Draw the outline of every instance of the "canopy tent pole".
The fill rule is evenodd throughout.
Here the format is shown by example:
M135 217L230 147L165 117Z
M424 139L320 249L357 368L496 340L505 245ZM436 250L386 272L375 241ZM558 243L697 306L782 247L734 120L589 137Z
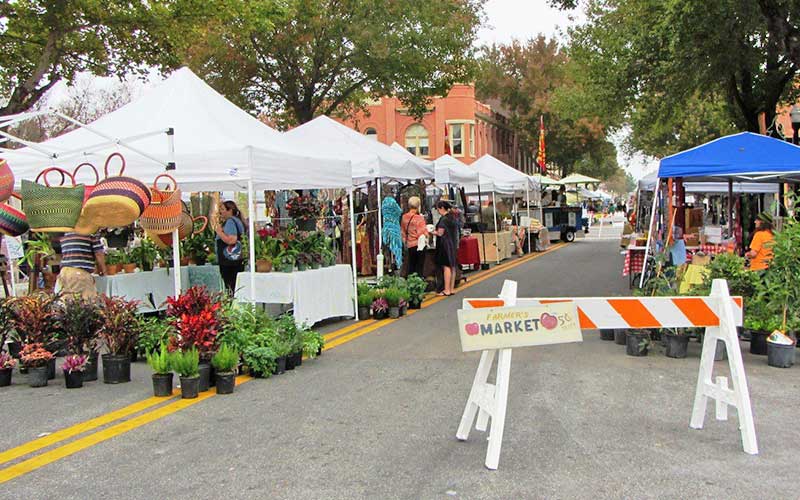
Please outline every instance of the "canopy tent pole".
M492 191L493 214L494 220L493 222L495 238L496 252L496 264L499 264L500 261L499 256L500 252L499 245L498 233L500 228L499 228L497 223L496 200L496 191Z
M249 243L248 245L249 255L248 259L250 268L249 272L250 284L250 299L251 303L255 303L256 299L255 294L255 241L254 237L255 233L254 192L252 178L248 182L247 204L248 202L248 233ZM249 161L251 171L252 173L252 150L251 148Z
M483 225L484 223L482 213L482 197L480 181L480 177L478 174L478 195L479 217L479 229L481 229L481 237L482 247L481 245L483 256L482 255L481 269L488 269L488 263L486 260L485 246L486 248L485 239L485 232L483 229ZM483 267L486 266L486 268Z
M376 254L376 261L377 267L376 272L376 276L379 280L383 275L383 266L384 262L383 253L382 231L383 223L382 218L381 179L380 177L376 178L377 188L377 199L378 221L378 246ZM371 258L370 256L366 256L364 257Z
M641 208L641 189L637 189L636 206L635 212L636 216L636 228L633 229L637 230L639 226L640 228L639 220L640 222Z
M648 256L650 249L653 232L653 227L654 223L659 190L661 184L660 179L657 182L654 192L654 196L648 232L648 236L645 250L645 254L639 284L639 288L643 287L645 273L647 266Z
M732 220L733 206L733 181L729 177L728 182L728 189L727 212L727 216L726 220L728 227L728 236L729 238L733 237L733 233L734 233ZM780 208L780 202L779 205Z
M530 201L530 188L526 184L526 206L527 210L528 226L526 229L527 240L528 246L528 253L532 253L531 247L530 222L531 224Z
M180 262L180 245L178 228L176 228L172 231L173 253L174 289L176 298L180 295L182 290ZM167 135L168 141L168 156L170 162L174 169L175 152L174 141L174 132L171 128Z
M358 308L357 277L356 245L355 215L354 208L354 190L352 186L349 189L350 230L351 250L351 261L353 278L354 308L354 315L355 321L359 321ZM362 258L368 258L368 256L362 256Z

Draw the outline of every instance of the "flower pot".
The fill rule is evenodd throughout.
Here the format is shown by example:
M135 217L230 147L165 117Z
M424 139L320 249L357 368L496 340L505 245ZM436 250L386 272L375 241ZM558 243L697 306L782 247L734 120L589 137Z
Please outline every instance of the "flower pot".
M155 397L168 397L172 395L173 387L173 373L154 373L152 376L153 388Z
M266 378L266 375L262 372L259 371L252 368L250 368L249 373L253 378Z
M399 318L400 314L400 308L395 306L390 306L389 309L388 315L390 319L395 319Z
M626 338L626 354L630 356L639 357L647 356L648 352L648 345L642 342L648 338L648 334L644 333L638 333L628 332Z
M305 264L297 264L297 270L301 272L304 271L306 271L308 268L309 267Z
M766 340L769 334L768 332L759 331L751 330L750 353L757 355L767 355L767 342Z
M130 359L132 363L138 361L139 354L138 350L134 348L130 353Z
M180 376L181 389L181 393L182 399L193 399L198 397L199 390L200 376L186 377Z
M211 366L209 362L205 361L201 361L198 366L199 376L199 391L202 392L208 391L210 386Z
M411 309L421 309L421 301L417 300L411 300L410 302L409 300L408 308Z
M107 384L114 384L130 382L130 367L131 365L130 356L126 354L120 355L104 354L102 355L103 375L103 382Z
M714 360L718 361L727 360L727 352L725 342L719 339L717 339L716 347L715 352L715 356Z
M28 367L28 383L30 387L42 387L47 386L48 382L47 374L48 366L43 366L39 367Z
M322 265L318 262L313 262L310 264L310 268L313 269L319 269L321 266Z
M666 344L666 356L672 358L686 358L687 354L689 339L688 335L677 335L668 333L665 334Z
M615 339L615 334L614 336L615 330L613 329L601 329L600 332L600 336L601 340L608 341L614 341Z
M273 374L281 374L285 373L286 369L287 361L287 357L285 356L281 356L276 359L276 365L274 371L273 369Z
M234 392L235 384L235 372L228 372L226 373L216 373L215 380L216 378L216 394L230 394Z
M181 266L185 266L184 267L189 265L189 261L190 261L188 257L182 257L179 261Z
M377 320L381 320L385 319L387 315L387 311L373 311L373 318Z
M613 329L613 339L616 345L626 345L627 330L623 329Z
M359 306L358 309L358 316L360 320L365 320L370 319L370 309L369 307Z
M122 267L124 272L127 273L134 273L136 268L136 264L135 263L131 263L129 264L123 264Z
M49 361L47 365L47 376L48 380L52 380L55 379L56 358L55 357Z
M768 365L770 366L782 368L790 368L794 363L796 350L794 344L784 345L771 342L767 342L767 349Z
M407 305L403 305L405 306L400 307L400 316L405 316L407 313L408 306Z
M268 260L262 259L256 259L256 272L263 273L267 273L272 271L272 262Z
M303 362L303 354L302 350L293 354L294 358L295 366L301 366Z
M96 381L98 377L98 352L91 352L87 357L87 362L84 370L83 381L85 382L92 381Z
M120 272L121 268L122 267L118 264L108 264L106 267L106 274L110 276L116 275Z
M294 267L295 266L286 264L278 267L277 270L279 272L287 273L291 273L294 271Z
M4 368L0 370L0 387L10 386L11 384L13 369L11 368Z
M67 389L83 388L83 377L84 373L81 371L77 371L69 372L64 370L65 385Z
M285 369L288 370L294 370L297 365L296 362L296 357L295 359L294 353L287 355L286 360L286 364Z

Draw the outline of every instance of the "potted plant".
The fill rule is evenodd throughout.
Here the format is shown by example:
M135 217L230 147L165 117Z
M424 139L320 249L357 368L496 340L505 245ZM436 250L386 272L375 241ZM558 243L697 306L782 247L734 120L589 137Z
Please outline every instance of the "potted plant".
M406 284L409 296L408 301L410 309L419 309L424 299L428 284L426 280L415 273L412 273L406 280Z
M113 276L119 273L122 269L122 251L118 249L111 249L106 252L105 258L106 268L106 275Z
M307 253L299 253L296 257L296 265L298 271L305 271L310 268L311 262L311 255Z
M666 344L665 356L672 358L686 358L688 349L689 337L686 329L674 329L670 328L665 330L664 337Z
M146 361L153 371L152 378L153 388L155 397L167 397L172 395L173 387L173 362L174 354L170 353L165 343L161 343L159 351L146 352Z
M277 356L275 352L271 347L267 346L251 345L244 351L244 360L250 370L250 375L256 378L269 378L275 369Z
M780 368L788 368L794 365L796 350L796 339L784 334L780 330L776 330L770 334L767 340L767 347L768 365Z
M3 352L0 352L0 387L8 386L11 384L13 369L16 365L17 361L11 356L7 353Z
M239 358L239 353L226 345L222 345L211 360L211 362L216 371L216 388L217 394L230 394L234 392L235 382L235 370L238 364Z
M128 301L121 297L114 297L100 296L102 324L95 340L95 346L98 350L103 347L107 349L108 353L102 355L104 383L111 384L130 382L130 375L131 353L136 344L139 327L137 319L138 306L136 301Z
M294 269L296 257L296 251L286 244L279 251L275 258L273 260L273 268L278 272L292 273Z
M373 317L378 320L384 319L388 313L389 307L387 300L381 296L377 296L373 301L371 306Z
M180 376L181 394L183 399L193 399L198 397L200 377L199 372L199 354L196 348L185 351L181 351L175 352L172 362L173 368Z
M368 289L364 291L359 290L357 299L358 303L358 317L362 320L366 320L370 318L370 312L371 306L373 302L373 295L371 290Z
M78 388L83 387L84 378L83 377L87 362L87 355L73 354L65 357L61 367L63 371L65 379L65 385L67 389Z
M275 374L282 374L286 371L290 356L292 355L293 344L292 340L285 338L277 333L276 329L272 334L269 343L276 357L275 362L275 366L272 373Z
M388 288L385 292L384 297L388 305L388 312L389 318L394 319L399 318L400 314L400 300L402 299L402 295L400 290L396 288Z
M30 387L42 387L47 385L48 381L48 364L55 359L54 355L44 348L43 344L39 343L33 343L29 344L25 344L21 352L20 357L23 365L27 368L28 374L28 382Z
M626 353L627 355L636 357L647 356L650 344L650 332L646 330L628 330L626 337Z
M321 213L321 205L317 199L311 196L298 196L289 200L286 205L289 216L295 220L299 230L304 231L314 231L316 228L316 221Z
M780 319L770 312L770 307L758 299L748 304L747 312L744 318L744 333L750 337L750 353L756 355L767 355L767 338L771 332L781 327Z
M94 347L94 340L103 323L100 308L100 304L98 298L84 298L77 295L64 297L60 313L59 322L66 340L66 348L69 353L79 355L86 355L86 364L82 374L84 382L97 380L98 354Z
M8 299L8 316L9 324L14 330L17 339L22 344L40 344L47 350L54 354L61 348L62 334L59 305L55 296L42 292L38 292L30 295ZM55 355L48 362L48 379L55 379ZM27 365L22 364L27 370Z
M49 266L48 260L55 254L49 235L45 233L34 233L30 239L24 245L23 257L20 259L20 263L27 263L29 270L40 270L45 283L45 289L52 290L55 284L56 276L52 271ZM29 285L29 293L33 293L37 287L35 280L30 280Z
M146 355L153 352L158 352L162 344L169 344L171 335L173 331L172 325L168 322L156 316L148 316L138 315L139 329L139 334L137 338L136 350Z
M273 267L273 260L279 252L280 241L271 235L275 232L265 229L258 230L258 236L255 241L256 272L271 272Z
M148 238L141 238L131 249L130 253L132 261L136 263L141 270L146 272L153 270L153 264L156 260L158 256L158 249L155 244Z
M308 329L304 329L301 333L303 341L303 355L308 358L311 359L315 358L321 351L324 344L324 338L318 332Z
M291 315L285 314L278 318L277 325L277 335L285 341L290 347L290 351L287 356L286 369L291 370L302 364L302 353L303 345L302 332Z

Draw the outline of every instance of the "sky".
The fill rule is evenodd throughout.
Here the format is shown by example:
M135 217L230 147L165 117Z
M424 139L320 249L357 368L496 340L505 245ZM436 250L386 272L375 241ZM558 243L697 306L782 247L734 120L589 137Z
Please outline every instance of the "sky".
M549 7L547 0L488 0L485 5L485 25L478 34L480 44L509 43L513 38L524 40L535 37L540 33L566 41L568 28L586 20L581 11L563 11ZM641 156L628 157L621 153L620 143L626 135L624 131L614 135L611 141L618 145L618 163L636 179L657 170L657 161Z

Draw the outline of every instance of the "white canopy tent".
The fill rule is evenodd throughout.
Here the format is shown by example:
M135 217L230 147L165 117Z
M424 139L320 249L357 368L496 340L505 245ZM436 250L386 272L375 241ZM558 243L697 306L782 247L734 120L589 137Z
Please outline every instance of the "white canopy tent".
M43 167L55 164L69 169L82 162L89 161L102 169L102 163L109 154L116 151L124 152L127 162L125 174L147 183L165 171L165 165L174 164L176 169L169 171L183 190L190 191L248 190L249 236L254 235L254 189L275 189L352 188L352 168L349 161L310 155L306 151L315 151L312 144L294 147L287 143L281 134L239 108L215 91L187 68L182 68L133 102L89 124L55 138L17 150L2 151L17 179L34 178ZM173 246L176 294L180 292L178 244ZM254 246L250 244L250 267L255 268ZM353 261L354 288L356 283L356 267ZM354 239L351 243L353 257L355 253ZM11 122L0 120L0 127ZM351 216L351 233L355 233Z

